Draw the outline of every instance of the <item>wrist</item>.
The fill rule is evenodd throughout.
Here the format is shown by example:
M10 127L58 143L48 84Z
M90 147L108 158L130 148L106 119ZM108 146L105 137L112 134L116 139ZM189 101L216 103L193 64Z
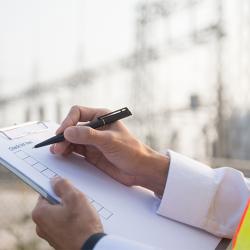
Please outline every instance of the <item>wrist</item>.
M149 148L147 148L147 152L143 155L141 163L143 167L143 171L142 175L138 176L137 177L137 185L141 186L150 190L154 192L157 196L161 196L163 195L167 179L168 172L170 163L170 158L168 155L164 155L157 152Z

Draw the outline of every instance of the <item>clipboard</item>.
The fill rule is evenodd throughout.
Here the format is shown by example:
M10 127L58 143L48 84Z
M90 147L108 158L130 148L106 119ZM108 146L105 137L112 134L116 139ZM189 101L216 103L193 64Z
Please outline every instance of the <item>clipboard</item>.
M160 216L156 214L160 201L153 193L145 189L138 187L127 187L117 182L87 162L83 156L72 154L68 158L51 154L48 147L33 149L34 145L54 135L59 125L52 122L33 122L0 129L0 163L8 169L45 198L52 203L60 203L60 198L56 196L51 186L50 181L54 176L58 175L71 181L75 187L84 193L99 215L103 224L106 233L111 234L116 234L127 239L133 240L165 250L167 245L170 249L180 250L184 249L197 250L212 250L216 248L221 239L203 231L171 220Z
M36 134L48 131L49 128L45 122L41 122L35 121L34 122L30 122L1 129L0 130L0 137L1 139L7 141L15 141L23 138L27 136ZM0 163L19 178L25 183L45 198L52 204L56 204L60 202L60 199L57 199L46 190L40 185L31 178L18 169L5 159L4 160L1 156L0 159ZM14 152L18 152L18 150L16 151L13 149Z

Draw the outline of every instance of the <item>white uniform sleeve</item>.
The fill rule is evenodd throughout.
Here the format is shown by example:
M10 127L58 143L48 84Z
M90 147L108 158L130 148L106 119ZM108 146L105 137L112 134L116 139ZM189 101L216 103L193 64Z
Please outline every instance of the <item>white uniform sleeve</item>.
M232 238L250 195L250 181L244 177L241 172L233 168L225 167L213 169L201 163L172 151L169 151L171 161L164 193L162 200L157 213L161 215L192 226L200 228L220 237ZM152 247L111 235L102 238L97 244L94 250L150 250L157 249Z
M245 207L250 194L250 183L248 179L244 178L243 174L239 171L228 167L213 169L205 165L172 151L169 151L171 161L168 176L164 193L160 206L158 210L158 214L205 230L217 236L231 238L233 235Z
M94 250L136 250L160 250L160 249L148 246L134 241L130 241L120 237L112 235L108 235L106 236L105 236L98 242L94 248Z

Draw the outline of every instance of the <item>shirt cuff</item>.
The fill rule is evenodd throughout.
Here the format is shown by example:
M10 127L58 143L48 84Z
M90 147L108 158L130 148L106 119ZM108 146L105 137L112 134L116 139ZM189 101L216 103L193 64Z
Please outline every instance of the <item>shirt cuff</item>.
M107 234L103 233L96 233L92 235L91 235L85 242L81 249L82 250L93 250L95 246L98 242L102 238Z
M207 215L214 189L216 178L214 175L214 171L208 166L172 151L168 151L170 158L170 165L166 185L160 206L157 213L161 215L186 224L202 228ZM205 178L207 182L203 182Z
M118 250L116 249L123 250L159 250L161 249L145 245L135 241L131 241L114 235L107 235L104 237L99 241L97 243L94 249L95 250Z

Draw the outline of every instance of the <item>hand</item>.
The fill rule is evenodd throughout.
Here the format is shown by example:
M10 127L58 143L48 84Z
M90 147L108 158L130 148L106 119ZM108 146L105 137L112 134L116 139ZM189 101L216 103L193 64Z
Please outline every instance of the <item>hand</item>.
M80 250L86 240L93 234L103 232L103 228L96 211L90 204L82 193L76 189L67 181L57 176L53 181L54 191L61 199L63 203L56 205L52 205L46 200L40 197L35 208L34 209L32 215L33 220L36 224L37 235L46 240L53 247L58 250Z
M54 145L50 148L52 153L67 155L73 151L86 157L86 160L121 183L129 186L134 185L138 185L149 189L153 191L158 195L162 195L164 190L166 181L169 164L169 158L156 152L136 139L120 121L107 125L101 129L94 129L84 126L76 126L78 122L86 122L92 120L111 111L104 109L97 109L75 106L71 108L71 109L68 115L57 131L57 134L65 132L64 134L66 141Z

